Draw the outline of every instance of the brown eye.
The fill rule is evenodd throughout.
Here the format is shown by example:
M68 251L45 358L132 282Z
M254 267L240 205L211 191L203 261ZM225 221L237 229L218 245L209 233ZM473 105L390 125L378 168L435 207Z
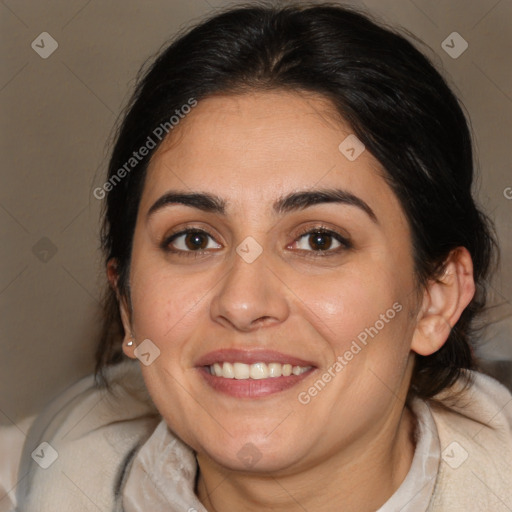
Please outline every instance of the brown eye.
M311 231L301 236L297 241L297 248L301 250L319 252L324 251L328 251L332 249L336 249L343 245L342 242L336 234L322 231Z
M191 250L200 249L204 249L208 246L208 241L207 236L203 233L188 233L185 237L184 242L186 247Z
M346 249L352 248L352 245L350 241L338 233L330 230L317 228L307 231L294 241L294 248L305 252L309 252L311 256L315 256L334 255Z
M314 250L326 250L330 249L334 238L330 234L321 232L316 232L308 235L309 241L309 246Z
M217 249L222 247L213 238L213 237L206 232L201 230L187 230L174 234L163 243L166 249L172 252L199 252L211 249Z

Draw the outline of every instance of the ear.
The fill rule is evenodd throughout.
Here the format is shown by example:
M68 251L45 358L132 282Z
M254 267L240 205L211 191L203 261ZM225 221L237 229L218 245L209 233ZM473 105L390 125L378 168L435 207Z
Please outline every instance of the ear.
M130 309L127 303L127 299L119 293L118 283L119 275L117 265L117 261L112 257L107 264L107 277L111 287L115 291L119 305L120 313L125 335L122 344L123 352L130 358L135 359L134 351L136 347L132 331Z
M475 294L475 287L473 275L473 265L471 257L467 249L462 246L451 251L445 263L445 271L441 278L430 280L424 292L422 306L418 314L417 323L415 328L411 345L411 349L418 354L425 356L431 355L441 348L447 340L452 329Z

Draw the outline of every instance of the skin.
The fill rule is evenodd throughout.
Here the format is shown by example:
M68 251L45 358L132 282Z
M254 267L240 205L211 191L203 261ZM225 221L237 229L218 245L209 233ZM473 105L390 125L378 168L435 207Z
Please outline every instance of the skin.
M406 476L412 462L414 417L404 405L416 353L427 355L439 349L474 293L471 258L463 247L449 254L444 277L419 290L414 273L410 228L398 200L384 180L382 168L367 150L351 162L337 148L352 131L348 125L332 115L333 108L319 96L280 91L211 97L200 102L152 157L138 212L130 272L131 308L121 299L121 311L127 340L135 340L134 346L123 345L125 353L133 359L135 346L148 337L162 353L150 366L140 366L151 397L170 428L197 452L200 476L196 493L209 511L304 510L327 511L342 503L344 511L374 511L392 495ZM314 362L316 369L299 386L262 398L236 398L216 392L205 383L194 364L200 356L218 348L271 349ZM374 325L397 302L403 308L306 406L298 401L297 394L313 385L364 329ZM278 215L271 209L274 202L288 193L328 188L344 189L364 201L374 213L377 221L360 208L348 204L324 203ZM226 201L225 216L174 203L147 215L152 205L169 190L210 193ZM187 256L162 250L161 242L171 234L187 228L206 229L204 252ZM322 226L350 239L351 247L342 246L327 236L327 256L318 256L313 236L302 234ZM246 263L235 250L248 235L254 238L264 251L253 263ZM251 468L236 454L249 442L261 457ZM170 245L177 250L187 250L184 235ZM115 287L115 267L112 261L107 275Z

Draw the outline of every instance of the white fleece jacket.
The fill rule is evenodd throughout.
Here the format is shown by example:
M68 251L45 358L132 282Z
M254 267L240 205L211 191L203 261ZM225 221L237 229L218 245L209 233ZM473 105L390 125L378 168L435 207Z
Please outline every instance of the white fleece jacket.
M73 386L36 418L26 440L15 481L0 483L0 510L14 510L18 512L110 512L207 512L194 493L197 464L193 451L172 434L154 407L146 391L137 362L128 361L109 369L112 390L98 389L91 375ZM475 372L473 385L461 395L456 405L451 398L458 384L429 401L413 400L411 408L417 419L416 448L411 468L400 488L377 512L512 512L512 396L506 388L490 377ZM14 498L3 497L19 480Z

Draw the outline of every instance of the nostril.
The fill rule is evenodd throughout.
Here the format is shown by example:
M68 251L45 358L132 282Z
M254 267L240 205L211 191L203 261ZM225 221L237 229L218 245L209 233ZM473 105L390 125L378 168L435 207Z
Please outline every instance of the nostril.
M252 324L259 325L261 325L260 324L264 326L277 320L270 316L263 316L253 321Z

